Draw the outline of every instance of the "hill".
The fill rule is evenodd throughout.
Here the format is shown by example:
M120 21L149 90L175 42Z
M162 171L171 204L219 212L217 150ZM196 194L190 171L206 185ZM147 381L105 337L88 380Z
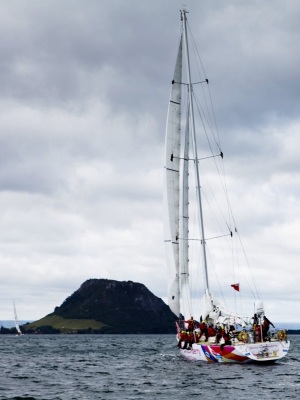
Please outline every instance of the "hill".
M42 333L62 333L67 332L86 333L145 334L156 333L163 334L175 332L174 325L176 317L165 303L148 290L143 284L137 283L131 281L125 282L103 279L90 279L83 283L80 288L65 300L61 306L55 308L54 312L48 315L40 320L23 326L24 330L29 333L37 332Z

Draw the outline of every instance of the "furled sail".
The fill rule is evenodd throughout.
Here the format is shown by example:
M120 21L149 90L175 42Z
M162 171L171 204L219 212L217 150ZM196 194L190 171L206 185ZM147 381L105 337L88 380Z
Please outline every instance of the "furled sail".
M184 145L182 163L182 183L181 181L182 192L180 200L179 236L180 242L179 246L180 262L180 267L179 271L180 277L180 291L181 303L180 307L181 313L186 319L193 315L192 310L189 282L189 256L188 252L189 248L189 197L188 193L189 187L189 146L190 142L189 127L190 109L188 105L187 109Z
M165 240L165 244L168 272L168 302L172 311L178 316L180 312L179 290L179 168L180 146L180 126L181 104L182 57L182 40L181 38L177 57L168 110L165 147L166 151L165 171L165 178L166 180L164 198L165 208L164 224Z

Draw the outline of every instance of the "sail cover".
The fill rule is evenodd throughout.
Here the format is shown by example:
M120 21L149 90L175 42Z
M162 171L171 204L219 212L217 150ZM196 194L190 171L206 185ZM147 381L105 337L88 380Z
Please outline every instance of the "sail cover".
M181 38L177 57L168 110L168 114L166 132L165 148L166 152L165 169L165 186L164 201L165 207L164 224L165 244L168 273L168 302L173 313L179 316L180 310L179 287L179 168L180 146L180 126L181 104L182 57L182 38Z

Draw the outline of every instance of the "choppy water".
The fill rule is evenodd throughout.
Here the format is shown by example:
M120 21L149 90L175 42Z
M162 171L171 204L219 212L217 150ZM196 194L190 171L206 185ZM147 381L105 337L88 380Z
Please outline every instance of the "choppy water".
M170 399L174 400L195 398L216 399L300 399L300 336L290 336L292 342L290 352L284 360L271 365L255 365L192 363L182 359L178 354L173 335L129 335L125 336L113 335L43 335L39 336L29 335L20 337L0 335L1 370L0 375L0 399L101 399L105 400L150 399Z

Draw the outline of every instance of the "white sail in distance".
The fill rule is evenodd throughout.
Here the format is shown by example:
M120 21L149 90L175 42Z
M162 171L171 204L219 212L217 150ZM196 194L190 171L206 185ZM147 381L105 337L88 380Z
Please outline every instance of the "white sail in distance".
M16 310L15 303L13 303L14 307L14 311L15 325L17 331L20 336L22 333L20 328L18 319Z

